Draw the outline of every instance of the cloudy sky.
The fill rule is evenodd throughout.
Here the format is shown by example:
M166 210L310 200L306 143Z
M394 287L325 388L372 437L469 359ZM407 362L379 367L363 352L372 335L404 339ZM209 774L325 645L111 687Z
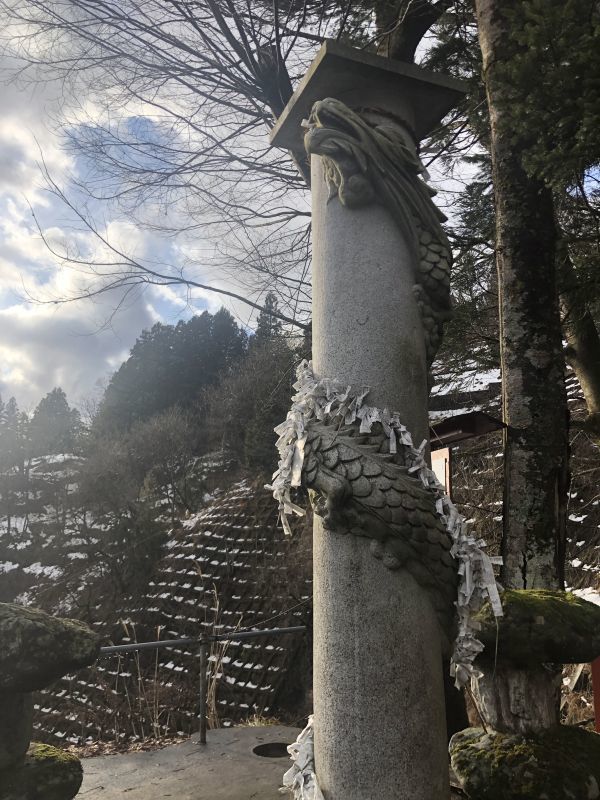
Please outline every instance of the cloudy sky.
M5 400L14 394L21 408L30 412L44 395L55 386L62 386L72 404L79 405L101 393L101 386L126 357L139 334L156 322L173 323L206 309L215 311L224 304L244 327L253 327L253 311L218 294L197 290L191 296L185 288L174 286L136 288L124 298L115 290L89 299L60 303L52 302L82 293L90 284L89 270L66 266L48 250L47 243L59 252L67 251L84 262L106 259L106 250L90 230L85 230L62 201L47 190L40 163L80 210L93 202L79 194L72 180L88 181L86 165L74 160L57 133L57 121L71 120L82 111L85 119L102 119L103 110L92 106L90 98L65 99L57 84L39 84L25 88L0 82L0 257L0 394ZM240 275L235 286L212 258L221 245L198 236L170 239L136 226L122 213L97 204L88 206L95 223L112 246L169 272L193 262L194 278L201 283L240 291ZM116 118L136 126L150 118L143 106L117 110ZM434 177L441 191L436 202L443 207L450 205L456 189ZM145 213L147 219L163 210L150 206ZM0 62L0 80L7 63ZM261 299L252 291L252 299ZM294 202L307 202L305 197Z
M0 394L4 400L13 395L24 410L32 410L43 395L56 386L62 386L72 403L78 404L99 392L98 383L104 381L124 359L140 332L158 321L172 323L204 309L215 311L225 302L217 295L200 292L189 298L183 290L157 287L131 293L117 314L113 313L122 296L109 293L95 299L59 304L50 301L70 296L83 288L85 276L64 266L50 254L37 227L36 217L49 243L81 253L92 252L97 245L92 234L75 230L67 208L45 189L40 167L42 155L49 173L60 182L68 174L77 174L78 165L65 153L55 132L54 120L61 114L55 86L41 86L25 89L0 83L0 106L3 111L0 121ZM125 218L103 216L102 224L112 243L140 257L157 256L167 262L178 263L182 255L176 243L137 229ZM248 314L239 308L232 308L242 323L248 322Z

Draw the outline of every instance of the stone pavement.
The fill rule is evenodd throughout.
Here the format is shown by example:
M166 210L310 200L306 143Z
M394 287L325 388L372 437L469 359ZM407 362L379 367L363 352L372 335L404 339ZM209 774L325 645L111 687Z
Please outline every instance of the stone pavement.
M292 763L282 747L276 748L284 757L264 757L253 753L253 747L275 743L289 744L297 738L301 729L281 726L227 728L207 731L207 745L201 746L196 735L184 742L158 750L83 759L84 780L76 800L162 800L167 797L176 800L283 800L278 792L283 774Z

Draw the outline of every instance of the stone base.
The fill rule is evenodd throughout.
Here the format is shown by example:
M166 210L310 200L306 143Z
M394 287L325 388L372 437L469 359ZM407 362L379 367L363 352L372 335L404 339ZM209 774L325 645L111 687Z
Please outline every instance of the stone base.
M559 726L554 729L526 737L515 734L485 732L480 728L471 728L454 735L449 746L452 766L468 798L475 800L521 800L525 798L551 800L598 800L600 796L600 735L573 727Z
M0 773L12 765L21 762L28 749L32 734L33 726L32 722L33 702L31 694L27 693L13 693L0 692Z
M476 705L488 727L497 732L518 734L529 736L537 734L543 730L555 730L560 723L559 708L562 674L559 669L539 665L538 670L530 669L517 669L503 663L494 664L480 658L478 665L483 671L483 675L477 679L472 680L473 695Z
M79 759L68 753L46 744L32 743L24 759L20 762L0 772L0 800L71 800L77 795L83 779L83 771Z

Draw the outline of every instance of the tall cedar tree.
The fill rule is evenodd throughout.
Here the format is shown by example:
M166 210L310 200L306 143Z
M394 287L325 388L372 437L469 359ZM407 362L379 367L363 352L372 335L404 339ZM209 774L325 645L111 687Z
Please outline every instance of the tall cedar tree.
M33 455L45 455L63 453L71 453L75 450L78 437L81 431L81 420L78 410L70 408L65 393L60 387L56 387L43 398L35 409L29 427Z
M237 363L246 350L247 338L228 311L221 309L213 315L206 311L188 321L181 321L175 326L158 323L149 331L144 331L135 343L128 358L111 378L94 425L96 432L128 429L134 422L146 419L176 405L189 408L196 402L201 391L214 383Z
M522 164L527 174L552 189L557 227L557 263L563 336L567 344L566 357L582 388L588 413L587 427L598 436L600 432L600 339L598 333L600 290L600 257L598 169L600 154L597 118L600 77L600 8L594 0L527 0L506 11L519 49L505 65L506 85L526 88L503 109L521 148ZM487 232L488 207L493 197L490 158L489 118L481 72L481 57L474 14L469 4L457 3L436 27L436 41L425 57L429 67L457 75L469 82L469 95L461 116L464 122L457 137L454 129L443 128L437 133L444 163L450 164L466 152L465 160L479 166L479 174L458 200L459 220L451 233L456 256L452 283L458 310L445 339L444 363L449 355L460 364L465 334L470 345L469 349L484 369L494 320L486 295L491 298L497 289L492 273L494 237ZM484 152L471 156L473 144L478 144Z
M503 558L503 583L510 588L555 588L563 586L564 553L568 467L567 405L564 378L565 371L556 276L557 242L552 191L541 179L528 175L522 157L537 131L529 129L515 130L508 107L515 103L525 106L530 88L510 81L511 62L523 49L514 33L519 2L491 0L477 0L476 7L490 122L490 137L496 217L496 255L498 278L504 419L506 423Z
M253 339L254 343L261 343L269 340L282 334L282 324L278 314L278 300L275 292L268 292L264 301L264 306L258 317L255 335Z

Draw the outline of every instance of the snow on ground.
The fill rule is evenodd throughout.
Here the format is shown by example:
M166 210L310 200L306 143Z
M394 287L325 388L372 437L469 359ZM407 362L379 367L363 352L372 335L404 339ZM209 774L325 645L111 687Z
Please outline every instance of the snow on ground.
M445 419L472 412L482 410L481 405L472 405L468 407L454 409L434 410L429 410L429 418L430 422Z
M43 565L38 561L23 568L23 572L39 576L43 576L51 579L60 578L63 574L63 569L57 566Z
M584 588L580 589L571 589L572 593L581 598L600 606L600 593L597 589L589 588Z
M501 379L500 369L480 370L472 363L467 362L463 373L459 376L451 374L441 374L436 376L436 383L431 392L433 396L446 395L456 393L461 393L478 392L486 390L493 384L500 383ZM470 406L468 411L474 410Z

